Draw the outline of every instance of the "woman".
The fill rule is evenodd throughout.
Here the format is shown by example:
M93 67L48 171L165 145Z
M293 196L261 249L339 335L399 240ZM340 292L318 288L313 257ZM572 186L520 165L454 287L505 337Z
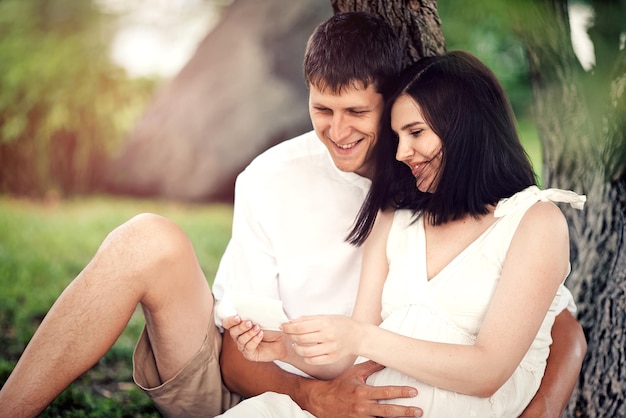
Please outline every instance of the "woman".
M377 146L376 177L349 239L357 245L366 242L359 294L352 318L337 316L308 316L283 324L283 334L269 335L255 329L242 334L234 327L230 332L248 359L262 361L282 359L319 378L335 377L362 355L388 367L368 379L369 384L397 384L417 387L419 394L416 398L392 401L416 403L429 416L518 416L530 401L540 384L551 342L550 332L563 283L569 271L569 240L566 219L553 201L567 202L580 209L585 199L570 191L538 190L530 162L520 143L511 107L494 74L476 58L465 52L451 52L441 56L425 58L405 71L388 100L384 128ZM263 396L270 397L271 414L293 414L291 400L277 395L264 395L241 406L254 408L264 402Z

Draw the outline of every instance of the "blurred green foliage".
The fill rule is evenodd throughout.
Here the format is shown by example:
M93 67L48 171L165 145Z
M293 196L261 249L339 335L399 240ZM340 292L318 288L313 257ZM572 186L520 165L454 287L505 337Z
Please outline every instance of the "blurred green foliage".
M521 41L514 31L511 19L511 9L508 1L498 0L483 0L470 2L462 0L444 0L438 2L438 10L442 23L441 27L446 41L447 50L462 50L470 52L483 61L496 75L502 84L511 103L519 123L519 131L522 142L532 162L540 184L542 183L542 146L539 138L532 108L533 103L532 90L529 77L529 68Z
M114 228L137 213L146 212L159 213L173 220L186 232L193 244L201 266L209 282L212 282L219 261L230 236L232 213L232 207L225 205L185 205L166 202L95 197L38 203L0 196L0 387L5 382L36 328L61 292L89 261L106 235ZM139 308L111 350L90 370L70 386L41 416L46 417L104 417L159 416L153 404L141 390L132 383L131 355L144 323L143 316Z
M111 64L108 55L109 29L108 20L90 0L0 0L0 193L15 193L37 197L50 193L65 195L95 189L100 186L104 164L146 103L154 88L154 82L149 80L129 80L123 70Z
M522 45L514 33L510 18L510 6L507 1L495 0L466 1L462 0L444 0L438 2L438 11L442 21L442 29L448 50L463 50L471 52L484 62L497 76L503 85L512 104L518 118L530 118L530 107L532 103L532 93L528 73L528 67Z

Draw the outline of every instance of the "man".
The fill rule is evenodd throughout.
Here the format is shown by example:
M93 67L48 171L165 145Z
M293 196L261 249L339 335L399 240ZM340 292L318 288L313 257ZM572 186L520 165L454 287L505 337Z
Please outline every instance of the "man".
M141 304L147 323L134 354L134 377L166 416L213 416L237 402L239 397L228 390L248 396L266 391L286 392L304 408L318 416L414 416L422 411L397 405L378 405L378 400L416 396L415 389L404 387L371 388L364 383L367 376L381 367L371 363L356 366L334 381L316 381L285 371L277 365L246 362L230 337L222 339L213 321L213 297L188 239L176 225L156 215L143 214L118 227L105 240L92 260L59 298L42 323L0 393L0 417L36 416L71 382L99 360L121 333L137 304ZM296 316L305 312L349 314L355 298L361 250L343 241L366 194L373 171L370 152L376 140L383 100L381 93L385 81L400 71L401 47L387 26L364 13L336 15L318 27L310 41L305 59L305 75L310 88L310 112L315 131L281 144L257 159L238 179L232 237L220 267L214 290L219 300L227 290L281 298L289 315ZM539 411L554 407L560 414L570 395L582 361L582 353L571 348L565 355L549 360L548 373L562 374L558 383L549 378L536 405ZM566 336L555 341L584 348L584 338L572 315L565 312L554 328ZM223 386L218 361L220 349L223 378Z

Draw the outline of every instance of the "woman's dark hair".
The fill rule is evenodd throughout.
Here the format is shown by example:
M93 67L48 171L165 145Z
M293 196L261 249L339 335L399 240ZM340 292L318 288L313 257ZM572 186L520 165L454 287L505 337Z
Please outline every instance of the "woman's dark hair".
M478 59L466 52L453 51L442 55L424 58L402 72L393 91L386 99L379 138L374 150L376 169L371 188L347 240L356 245L362 244L370 233L378 211L390 208L406 208L425 213L433 224L441 224L468 214L476 217L488 212L487 206L537 183L528 157L520 142L512 109L502 87L493 73ZM438 173L436 191L425 193L417 189L415 179L406 165L395 160L398 139L390 127L390 113L394 102L402 95L410 97L419 107L426 123L442 141L442 162Z
M326 89L338 94L346 87L359 83L366 89L372 83L378 92L382 93L385 84L402 70L403 47L399 39L388 24L365 12L347 12L336 14L318 26L308 40L304 58L304 76L307 86L313 85L322 91Z

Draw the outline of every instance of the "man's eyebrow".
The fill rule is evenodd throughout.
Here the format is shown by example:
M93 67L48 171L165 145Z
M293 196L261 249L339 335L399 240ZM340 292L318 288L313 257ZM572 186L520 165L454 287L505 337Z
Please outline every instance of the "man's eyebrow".
M356 106L349 106L341 108L342 109L348 111L371 111L373 108L373 106L367 105L358 105ZM328 108L330 107L322 103L316 102L311 102L311 106L317 108Z

